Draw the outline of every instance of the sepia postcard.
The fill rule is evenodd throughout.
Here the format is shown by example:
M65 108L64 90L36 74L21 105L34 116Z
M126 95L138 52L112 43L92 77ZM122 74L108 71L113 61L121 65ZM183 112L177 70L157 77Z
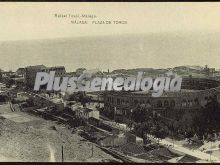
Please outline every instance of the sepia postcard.
M220 163L220 20L220 2L139 2L36 2L0 2L0 9L0 162L51 162L136 163Z

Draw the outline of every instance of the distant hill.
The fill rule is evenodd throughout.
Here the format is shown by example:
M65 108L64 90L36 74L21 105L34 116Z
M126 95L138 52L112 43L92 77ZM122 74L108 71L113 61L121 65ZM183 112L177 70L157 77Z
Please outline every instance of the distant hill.
M187 65L185 66L179 66L172 68L157 69L151 68L144 68L128 69L121 69L113 70L112 73L115 74L126 74L137 75L138 72L145 72L146 75L160 75L165 73L169 71L172 71L178 74L179 74L183 75L181 74L195 73L199 73L205 68L201 66L191 65L192 66Z
M137 75L138 72L144 72L144 74L149 76L152 75L156 75L163 74L169 70L165 69L161 69L145 68L137 68L135 69L121 69L113 70L112 73L115 74L122 74L120 73L124 74L133 75Z
M200 71L204 69L204 67L200 66L191 66L185 65L187 66L182 66L174 67L173 70L181 70L194 71Z

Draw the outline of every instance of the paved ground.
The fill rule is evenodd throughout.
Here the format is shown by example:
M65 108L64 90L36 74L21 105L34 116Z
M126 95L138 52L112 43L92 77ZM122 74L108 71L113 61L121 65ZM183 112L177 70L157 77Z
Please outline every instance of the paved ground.
M192 150L184 147L178 144L174 144L174 147L171 148L173 149L180 152L190 155L205 161L210 161L210 154L205 153L200 151L201 150ZM167 146L165 145L170 146L168 145L172 146L173 144L173 143L168 141L164 139L162 139L161 141L160 139L160 144L164 144L162 145ZM214 162L220 162L220 158L213 155L212 154L211 159Z
M5 104L0 104L0 114L4 114L12 112L8 103L3 103Z
M220 162L220 155L218 155L219 152L216 153L211 155L211 158L210 156L210 154L203 152L202 153L199 149L195 149L193 150L183 147L184 142L182 141L178 142L179 143L175 142L174 144L174 147L171 148L175 150L178 152L179 152L190 155L202 160L203 161L210 162L210 158L212 162ZM160 139L160 144L164 145L165 146L173 146L173 142L168 139L162 139L161 141ZM157 141L155 137L151 135L151 140L155 140L156 143ZM127 129L124 129L124 131L127 131ZM123 129L122 127L121 129Z
M220 144L220 140L218 140L214 142L204 142L206 143L199 148L200 150L204 148L205 148L205 152L210 151L212 151L212 155L220 158L220 147L219 149Z
M9 157L5 157L7 156L0 155L0 162L21 162L21 160L16 159Z
M33 116L27 114L23 112L14 112L12 113L8 113L0 114L1 117L2 115L2 117L15 122L18 123L22 123L38 120L40 120L40 118Z

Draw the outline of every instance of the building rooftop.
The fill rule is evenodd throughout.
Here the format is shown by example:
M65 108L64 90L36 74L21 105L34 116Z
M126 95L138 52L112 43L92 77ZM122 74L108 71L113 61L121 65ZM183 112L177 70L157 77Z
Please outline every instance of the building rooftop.
M19 68L15 71L17 72L20 71L24 71L26 69L24 68Z
M26 69L45 69L47 67L43 65L35 65L33 66L27 66Z
M44 69L49 69L53 70L54 69L65 69L65 67L63 66L54 66L52 67L47 67Z
M143 147L143 146L135 144L136 143L128 143L124 144L124 145L120 147L120 150L124 153L137 154L141 154L145 153L145 151Z
M82 107L83 108L79 107L80 108L76 109L82 112L92 112L93 110L88 108Z
M192 156L187 155L185 156L181 159L177 162L179 163L196 163L199 159Z

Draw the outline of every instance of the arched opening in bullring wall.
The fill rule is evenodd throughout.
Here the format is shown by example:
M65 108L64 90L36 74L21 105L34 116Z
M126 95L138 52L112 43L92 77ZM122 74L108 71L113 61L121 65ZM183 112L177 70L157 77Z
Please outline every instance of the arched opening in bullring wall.
M195 105L199 105L199 101L198 98L195 98L194 101Z
M191 107L193 106L193 100L189 99L191 100L188 100L188 106Z
M135 99L134 102L134 106L137 106L138 102L139 101Z
M158 100L157 103L156 107L157 106L159 108L161 108L163 105L161 100Z
M117 105L120 105L120 100L121 99L117 98Z
M182 107L187 107L187 103L188 104L186 99L183 99L182 102Z
M165 100L164 103L164 107L169 107L169 103L168 100Z
M146 108L150 108L152 106L150 100L149 99L147 100L145 106L146 104Z
M171 107L175 107L175 105L176 105L174 100L171 100L170 105Z

